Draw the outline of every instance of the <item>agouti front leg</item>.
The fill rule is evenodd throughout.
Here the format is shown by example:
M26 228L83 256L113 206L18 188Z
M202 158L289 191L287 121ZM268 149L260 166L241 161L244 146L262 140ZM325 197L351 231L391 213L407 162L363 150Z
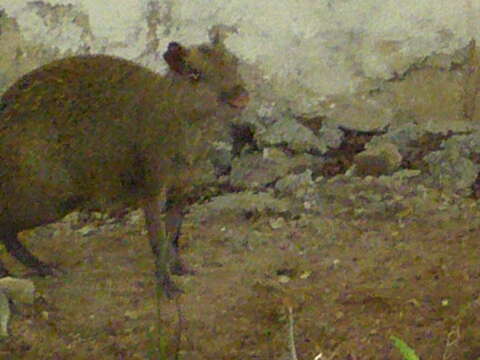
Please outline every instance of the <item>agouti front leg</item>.
M170 271L176 275L181 275L192 274L195 272L187 266L183 262L179 253L179 239L181 232L181 228L184 216L185 201L180 201L176 198L170 197L167 192L166 207L165 226L167 234L169 234L172 244L171 248Z
M161 215L162 211L162 203L155 198L147 201L144 207L145 219L149 240L155 259L155 274L158 285L162 286L165 294L168 298L172 298L177 293L182 291L171 281L169 268L171 261L176 261L175 259L171 259L172 253L172 236L164 226Z

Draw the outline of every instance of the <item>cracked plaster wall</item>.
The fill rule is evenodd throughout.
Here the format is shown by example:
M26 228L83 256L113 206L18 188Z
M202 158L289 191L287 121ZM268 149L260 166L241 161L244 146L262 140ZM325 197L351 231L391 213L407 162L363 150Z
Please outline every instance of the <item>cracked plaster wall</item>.
M405 72L411 64L431 54L453 54L479 32L480 2L471 0L296 0L259 1L255 0L234 0L227 2L220 0L199 1L175 0L124 0L108 1L86 0L47 0L37 1L15 0L0 0L3 15L0 19L0 92L19 76L39 65L56 58L79 53L108 53L135 60L158 71L164 71L164 65L160 55L168 42L174 39L188 45L207 40L207 29L211 24L222 23L238 26L238 33L228 38L227 45L258 72L250 80L253 86L263 90L266 97L284 100L295 112L315 113L327 97L377 88L379 82Z

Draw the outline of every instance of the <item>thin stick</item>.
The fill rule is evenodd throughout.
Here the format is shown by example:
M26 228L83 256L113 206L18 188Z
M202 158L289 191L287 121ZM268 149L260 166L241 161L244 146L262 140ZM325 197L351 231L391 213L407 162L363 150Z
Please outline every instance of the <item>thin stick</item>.
M294 337L294 328L293 311L291 306L288 306L289 318L289 335L288 333L289 341L289 346L292 360L298 360L296 352Z
M180 296L177 296L175 300L176 304L178 320L178 324L176 333L175 338L175 354L174 358L175 360L179 360L179 354L181 343L181 338L183 327L183 315L180 302Z
M158 281L156 281L156 285L157 319L157 340L158 360L167 360L167 337L163 330L163 326L161 320L161 304L165 297L164 290L162 284ZM162 226L161 237L161 246L165 248L160 253L165 254L167 249L164 247L168 246L168 237L164 226Z

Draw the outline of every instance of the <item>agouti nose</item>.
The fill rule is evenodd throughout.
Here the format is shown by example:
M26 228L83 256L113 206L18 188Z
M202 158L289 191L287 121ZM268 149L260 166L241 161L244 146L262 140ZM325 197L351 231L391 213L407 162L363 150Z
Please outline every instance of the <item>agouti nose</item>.
M249 101L249 96L248 91L241 86L237 86L229 91L225 91L220 94L220 102L225 103L234 108L242 109L246 107Z

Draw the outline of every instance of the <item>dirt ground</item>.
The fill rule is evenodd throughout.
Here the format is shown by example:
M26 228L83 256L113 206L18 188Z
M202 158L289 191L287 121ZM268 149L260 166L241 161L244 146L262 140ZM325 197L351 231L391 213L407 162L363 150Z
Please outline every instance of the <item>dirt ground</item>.
M424 206L403 210L391 216L363 216L353 208L323 216L305 214L293 219L265 215L249 216L219 216L186 222L181 240L185 260L196 271L195 275L174 278L184 291L178 301L183 316L179 359L289 359L287 306L292 306L294 321L294 338L298 359L339 359L350 360L383 359L402 359L402 355L392 344L389 336L397 336L414 349L421 359L480 359L480 272L479 251L480 211L475 200L454 198L447 201L440 195L424 198ZM33 252L43 259L60 267L65 273L55 278L32 278L37 288L38 298L33 306L19 306L10 323L11 337L0 345L0 359L155 359L155 323L156 309L152 257L141 223L102 231L86 237L75 232L58 230L53 237L40 231L24 235L25 242ZM177 330L178 316L175 301L164 300L161 304L162 322L172 340ZM27 271L3 253L2 257L13 272L21 276Z

